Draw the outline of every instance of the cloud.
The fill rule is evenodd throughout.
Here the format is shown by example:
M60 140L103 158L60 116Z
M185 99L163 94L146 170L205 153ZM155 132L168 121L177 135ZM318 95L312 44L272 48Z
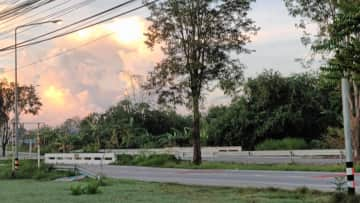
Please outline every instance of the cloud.
M131 18L120 19L106 25L98 26L92 29L80 32L64 38L55 40L49 50L40 50L34 53L29 51L30 49L23 50L19 54L19 64L28 64L43 58L49 58L61 52L77 47L79 48L63 55L23 69L19 73L19 80L21 84L35 84L44 106L38 116L22 115L22 121L43 121L51 125L58 125L67 118L77 116L83 117L90 113L95 111L100 112L105 110L111 105L116 103L127 96L124 92L139 91L140 86L136 83L140 82L135 76L131 84L130 75L144 75L153 68L154 64L161 58L161 54L160 49L149 50L144 43L145 38L142 33L146 29L147 23L143 18L137 17L129 17ZM1 74L11 80L13 77L13 72ZM106 38L99 40L96 38L109 33L115 33ZM96 39L95 42L84 46L84 44Z

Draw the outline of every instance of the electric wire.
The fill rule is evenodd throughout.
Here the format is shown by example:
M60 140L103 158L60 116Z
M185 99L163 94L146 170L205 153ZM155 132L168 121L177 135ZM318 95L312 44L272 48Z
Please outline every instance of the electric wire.
M116 34L116 32L110 32L87 42L78 46L71 48L61 52L57 53L53 55L39 60L25 65L20 67L19 69L23 69L37 64L44 63L44 62L52 59L66 54L74 51L81 48L111 36L112 35ZM111 18L116 18L121 16L126 15L130 13L138 10L148 6L160 0L154 0L152 1L147 3L124 12L113 17ZM1 72L2 73L10 72L14 71L13 69L9 69Z
M29 22L30 23L38 22L40 21L47 20L51 20L53 19L62 17L67 15L73 12L80 10L80 9L89 5L92 3L93 3L97 0L86 0L81 2L70 6L55 12L46 16L38 18ZM4 34L8 34L0 39L3 40L13 36L12 31L13 33L14 28L10 29L7 29L9 30L0 33L0 36ZM19 34L27 31L34 28L35 27L28 27L18 32Z
M136 1L137 0L129 0L125 2L117 5L113 7L98 13L91 16L87 17L75 22L54 30L50 32L46 33L24 41L17 44L18 49L19 48L24 47L23 45L27 43L41 38L46 36L57 32L65 29L70 28L75 25L79 24L92 19L103 15L107 13L125 6ZM15 45L11 45L0 49L0 51L4 51L11 50L15 48ZM79 31L79 29L74 29L77 31L72 31L71 33ZM86 28L91 26L83 26ZM93 27L95 23L91 24ZM110 20L114 18L116 17L112 17ZM108 20L107 20L103 22L110 21ZM147 3L148 4L143 4L145 5L149 4ZM98 23L96 23L96 24L100 24Z

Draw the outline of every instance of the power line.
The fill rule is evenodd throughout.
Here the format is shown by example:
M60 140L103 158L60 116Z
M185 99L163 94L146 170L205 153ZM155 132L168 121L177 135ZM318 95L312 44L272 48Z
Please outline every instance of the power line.
M0 32L0 36L1 35L5 34L10 31L9 30L12 31L13 31L14 26L13 25L8 25L6 26L2 26L1 29L7 29L6 31L4 31ZM52 7L47 9L47 10L51 10L59 7L64 5L65 4L69 3L72 0L67 0L63 2L60 2L62 3L56 5ZM14 20L19 17L21 16L14 16L10 18L5 21L1 22L2 25L6 24L13 21ZM32 15L27 17L27 19L32 18L40 14L42 14L46 11L41 11L39 12L38 12ZM13 26L10 30L9 28L12 26Z
M92 19L103 15L107 13L122 7L127 5L136 1L137 0L129 0L125 2L117 5L111 8L93 15L80 20L65 26L64 26L61 28L55 30L38 36L22 42L17 44L18 48L23 47L22 45L28 42L34 41L35 40L46 36L57 32L68 28L78 24ZM5 51L9 50L14 49L15 45L11 45L4 48L1 48L0 51Z
M46 5L55 1L56 0L27 0L27 1L19 3L20 4L16 5L15 6L8 9L3 10L5 11L0 12L0 20L4 20L14 16L21 15L29 12L42 6Z
M46 16L40 17L29 22L30 23L38 22L39 21L57 18L59 18L68 14L76 11L95 2L97 0L86 0L79 3L74 4L65 8L55 12ZM0 35L6 35L1 39L5 39L11 37L12 37L14 28L1 32ZM28 27L17 33L22 33L34 28L35 27ZM63 4L67 3L72 0L68 0L68 1L61 3ZM36 16L36 13L35 15L32 16Z
M95 2L97 0L86 0L81 2L65 8L59 11L47 16L29 22L29 23L33 23L47 19L53 19L61 17L78 10L90 4ZM34 28L35 27L28 27L18 32L18 33L22 33ZM6 53L0 54L1 57L7 56L13 54L12 52L10 52ZM7 36L11 37L13 34L11 33ZM8 37L6 37L2 39L6 39ZM9 31L12 32L13 32L13 30ZM56 15L59 14L61 15ZM70 1L72 0L68 0ZM1 37L1 33L0 35Z
M119 17L123 16L138 10L148 6L161 0L154 0L152 1L137 7L129 10L122 13L108 18L92 24L88 25L82 27L71 31L56 35L52 37L47 38L33 42L21 45L22 46L18 46L18 48L25 47L41 43L47 41L65 36L82 30L98 25L112 20ZM0 51L2 51L1 48Z
M44 62L52 59L66 54L72 52L81 48L89 45L94 43L111 36L112 35L116 34L116 32L113 32L106 34L99 37L93 40L91 40L85 43L80 45L66 50L55 54L51 56L44 58L34 62L24 65L17 69L22 69L33 66L34 65L44 63ZM5 73L15 71L12 69L8 69L10 70L5 70L0 73Z
M116 32L111 32L96 38L97 39L91 40L89 41L76 47L71 48L53 55L46 58L41 59L32 63L22 66L18 69L23 69L37 64L44 63L44 62L49 60L74 51L78 49L86 46L90 44L94 43L103 39L109 37L114 34L116 34ZM116 18L130 13L140 9L148 6L160 0L155 0L153 1L143 5L129 10L117 15L111 18ZM14 71L13 68L12 70L7 70L1 72L4 73ZM29 46L33 44L28 45L26 44L22 46ZM35 43L41 43L39 42L32 42ZM72 32L76 32L78 31L74 31ZM100 22L97 23L100 24ZM62 33L65 34L67 33Z

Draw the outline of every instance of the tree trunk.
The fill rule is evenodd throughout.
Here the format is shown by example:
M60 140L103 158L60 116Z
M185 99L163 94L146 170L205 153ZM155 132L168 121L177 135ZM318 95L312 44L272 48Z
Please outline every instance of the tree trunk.
M2 156L5 157L6 155L6 144L2 144Z
M352 138L353 156L354 162L358 162L360 157L359 139L360 135L360 127L359 118L355 117L351 117L351 128Z
M352 141L353 155L353 159L356 164L360 159L360 96L358 87L355 83L354 80L352 84L353 86L353 90L352 94L348 100L349 100L350 108L351 114L350 112L351 126Z
M193 141L193 163L197 165L201 164L202 159L201 156L200 136L200 119L199 102L199 98L197 97L193 97L193 127L192 131Z

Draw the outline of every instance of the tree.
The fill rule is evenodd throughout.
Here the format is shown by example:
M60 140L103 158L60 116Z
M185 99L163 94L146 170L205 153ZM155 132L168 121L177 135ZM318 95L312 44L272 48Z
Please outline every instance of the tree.
M335 18L338 5L337 0L310 0L312 1L306 0L284 0L285 4L288 9L290 15L294 17L301 17L300 23L298 24L298 28L302 29L304 35L302 38L302 42L306 45L316 45L324 37L328 36L328 26L333 22ZM317 33L313 36L308 32L306 31L309 21L317 24L319 28ZM315 37L314 41L312 41L311 37Z
M339 10L333 22L328 27L328 37L320 42L314 49L318 51L333 53L331 59L329 59L327 64L322 68L329 80L333 80L340 81L340 78L345 77L351 81L351 95L348 99L350 106L350 112L353 147L354 151L354 158L357 162L360 158L360 94L359 90L360 86L360 34L358 27L360 23L360 2L353 1L350 1L339 4Z
M62 152L68 152L72 150L75 146L80 144L80 139L79 135L80 127L80 118L76 117L65 120L65 121L62 125L58 127L59 136L60 146Z
M193 161L196 165L201 163L200 134L200 116L199 105L204 96L205 91L212 91L214 88L219 87L229 94L235 93L242 81L243 77L243 66L238 60L231 57L231 53L247 53L251 52L244 47L250 40L250 36L258 30L253 21L248 16L250 5L254 0L169 0L151 4L149 7L151 14L148 20L152 23L148 29L146 43L152 48L157 44L161 44L165 58L155 66L154 70L149 74L149 78L146 88L153 90L158 94L158 102L165 104L183 104L192 109L193 117L192 139L194 151L193 152Z
M10 120L11 113L12 113L14 108L15 102L14 92L15 92L15 83L10 83L6 80L1 80L0 83L0 124L1 128L0 129L0 134L2 143L2 155L5 156L6 151L6 147L9 142L11 135L11 128L12 128ZM20 114L22 113L35 115L39 112L42 105L39 98L33 85L28 86L22 86L18 87L19 97L19 110Z
M308 73L292 75L288 77L284 77L278 72L267 70L256 77L248 79L247 83L245 83L244 94L236 100L228 107L215 107L210 109L207 118L210 127L208 144L220 146L225 145L240 145L245 149L253 150L256 144L268 139L282 139L288 137L304 139L309 142L313 140L319 140L322 134L326 133L328 127L331 126L335 127L340 126L336 116L340 113L339 103L332 103L340 99L338 94L333 95L333 89L323 89L319 81L318 75ZM338 111L328 111L333 108Z

